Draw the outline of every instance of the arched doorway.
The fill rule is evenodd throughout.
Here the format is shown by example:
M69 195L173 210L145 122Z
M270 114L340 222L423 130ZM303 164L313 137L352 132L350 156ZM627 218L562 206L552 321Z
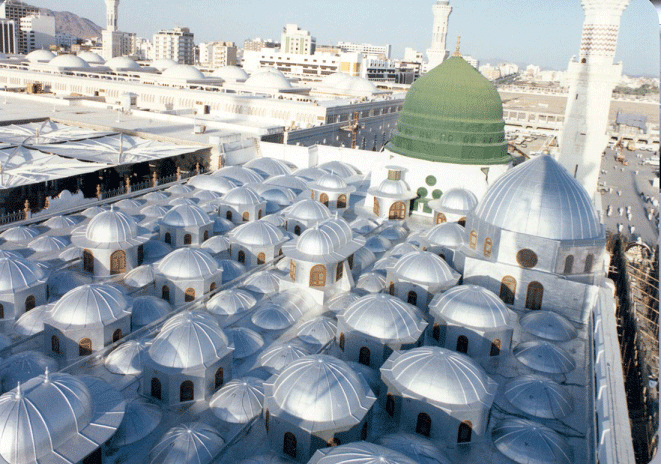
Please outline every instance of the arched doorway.
M184 237L184 245L191 245L192 243L192 235L190 234L185 234Z
M459 426L458 433L457 443L467 443L471 441L472 429L472 422L467 420L462 422Z
M394 282L391 281L389 285L389 294L394 296L395 294L395 286Z
M328 207L329 205L329 196L325 193L321 193L319 199L319 201L323 204Z
M414 291L412 290L408 292L407 301L409 304L416 305L417 303L417 293Z
M463 217L458 220L458 224L463 227L465 227L466 221L466 217Z
M266 263L265 262L265 253L262 252L257 255L257 263L258 265Z
M528 286L527 292L526 303L526 308L532 310L540 310L542 306L543 290L544 290L542 284L538 282L531 282Z
M242 214L242 220L245 222L249 221L250 215L247 211Z
M113 332L112 341L113 343L121 339L123 335L121 329L117 329Z
M347 258L347 262L349 266L349 269L353 269L354 255L352 254Z
M110 261L110 275L114 275L121 274L126 272L126 255L125 251L121 250L117 250L111 254Z
M296 457L297 446L297 442L296 438L294 434L290 432L286 432L284 435L283 446L283 453L295 459Z
M259 210L258 211L258 219L261 219L263 214L261 209Z
M436 224L439 224L447 222L447 218L446 217L443 213L439 212L436 217Z
M188 380L182 382L180 386L180 402L192 401L194 398L194 385L192 381Z
M336 273L336 281L339 281L343 276L343 261L342 261L337 264Z
M490 257L492 252L493 243L491 238L486 238L484 243L484 247L483 252L485 257Z
M574 259L574 255L570 255L566 257L564 267L563 273L566 274L571 274L573 269Z
M588 254L586 258L584 270L584 273L591 273L592 271L594 259L594 255L592 254Z
M433 326L432 336L434 340L439 341L440 341L440 337L441 327L439 323L435 323Z
M347 199L346 195L343 194L339 196L337 200L337 208L346 208L347 204Z
M269 409L266 409L265 414L265 428L267 432L269 431L270 419L270 413Z
M168 244L171 244L172 242L171 235L168 231L164 236L164 242Z
M431 419L429 415L425 413L420 413L418 416L416 426L416 433L420 434L424 436L429 437L431 432Z
M377 216L381 215L380 214L380 206L379 201L375 196L374 200L373 209L374 214Z
M209 239L209 232L207 229L205 232L204 230L203 236L203 240L205 241Z
M388 392L386 402L386 412L392 417L394 416L395 412L395 399L393 394Z
M467 337L463 335L461 335L457 338L456 351L462 353L467 353L468 348L468 344L469 342Z
M224 383L224 369L221 367L217 369L217 370L214 377L214 381L215 389L217 389L221 387Z
M242 250L240 250L239 249L237 258L238 262L243 263L245 263L245 252Z
M210 285L209 292L213 292L217 287L216 283L214 282L213 281Z
M231 221L233 216L231 211L227 211L226 214L226 219Z
M300 226L296 225L294 229L294 231L295 235L299 235L301 234L301 230Z
M399 201L392 204L389 210L389 219L405 219L406 215L406 206L404 202Z
M53 335L51 338L51 348L52 352L60 354L60 346L59 339L57 336Z
M142 265L144 261L144 245L139 245L137 249L137 262L138 266Z
M166 301L170 302L170 290L168 286L167 285L163 285L162 290L162 299Z
M310 287L324 287L326 283L326 267L323 265L316 265L311 268L310 274Z
M195 289L191 288L187 288L185 292L185 302L190 302L194 301L195 297Z
M510 305L514 304L515 300L516 289L517 283L515 278L511 276L506 276L501 280L500 293L500 297L503 302Z
M340 350L344 352L345 346L345 335L343 332L340 334L339 341L339 346Z
M25 312L27 312L36 307L36 302L35 297L34 295L30 295L26 298L25 303Z
M159 400L161 400L161 383L159 379L155 377L151 379L151 396Z
M84 338L79 341L79 356L86 356L92 354L92 352L93 348L91 339L87 338Z
M84 271L94 274L94 258L93 254L90 250L86 249L83 252L83 267Z
M496 339L492 342L490 350L490 356L499 356L501 349L501 341L500 339Z
M361 347L359 353L359 358L358 362L361 364L368 366L370 365L371 352L370 351L367 347Z

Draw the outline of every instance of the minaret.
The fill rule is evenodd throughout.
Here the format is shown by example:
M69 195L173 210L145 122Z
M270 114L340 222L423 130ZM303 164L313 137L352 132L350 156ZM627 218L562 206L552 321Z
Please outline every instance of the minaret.
M570 85L565 114L565 119L559 143L559 160L567 169L586 189L591 197L596 193L602 154L607 144L608 136L607 131L609 112L613 90L622 75L622 63L613 64L616 49L621 17L630 0L581 0L585 14L579 58L570 60L568 71Z
M446 49L446 40L448 29L448 21L452 8L449 4L449 0L437 0L435 4L432 8L434 19L432 42L431 47L427 50L428 64L428 69L432 69L442 63L448 57L449 53Z
M121 55L121 46L122 34L117 30L118 20L118 12L119 0L105 0L106 8L106 16L107 18L106 27L102 32L102 38L103 46L102 55L105 60L109 60L114 57Z
M119 0L105 0L106 5L106 9L107 23L106 30L111 31L117 31L118 8L119 4Z

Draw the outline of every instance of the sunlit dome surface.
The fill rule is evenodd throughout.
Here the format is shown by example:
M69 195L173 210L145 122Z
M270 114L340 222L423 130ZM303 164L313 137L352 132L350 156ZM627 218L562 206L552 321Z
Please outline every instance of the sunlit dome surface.
M14 292L25 289L45 280L46 275L42 267L35 263L29 260L12 256L8 254L4 254L0 256L0 292Z
M384 290L386 286L386 278L382 273L374 271L376 272L368 272L361 274L357 281L355 288L371 293L378 293Z
M140 398L135 398L127 402L124 418L120 426L111 441L112 445L117 447L124 446L134 443L141 440L151 433L159 424L162 418L162 414L158 406L147 402Z
M13 325L13 330L17 333L24 336L30 336L43 331L44 329L44 321L53 305L41 305L43 306L38 306L20 316Z
M430 315L459 325L484 329L492 329L512 326L514 313L505 306L501 299L492 292L482 287L474 285L461 285L442 293L437 294L432 300L429 306Z
M56 68L79 69L86 69L90 68L89 64L84 60L75 55L65 54L63 55L59 55L55 57L48 62L49 66Z
M89 284L75 288L66 294L55 304L46 321L62 329L70 327L105 326L123 317L130 315L128 302L120 290L109 285L101 284Z
M78 220L71 216L64 216L60 215L58 216L54 216L43 223L48 226L51 230L64 229L69 228L77 224Z
M40 352L30 350L14 354L9 357L0 363L0 374L1 392L3 393L13 389L17 386L19 382L22 384L35 377L44 374L47 369L51 372L57 371L58 364L56 360L47 356Z
M332 340L336 334L337 324L332 318L320 316L322 317L317 317L303 323L298 329L297 334L298 338L306 343L313 344L324 345Z
M429 202L428 206L432 209L443 212L464 215L473 210L478 205L478 200L474 193L467 189L461 188L452 188L443 193L440 199Z
M202 422L194 422L177 425L171 428L152 449L149 456L149 464L209 464L222 448L225 442L215 428Z
M114 71L138 71L141 69L139 64L130 58L125 56L118 56L106 61L105 65L110 68Z
M147 359L147 350L151 343L135 340L130 340L123 343L110 353L105 359L104 363L107 369L115 374L130 375L138 375L142 373L145 360Z
M49 62L57 55L48 50L39 49L41 50L35 50L27 54L26 58L30 63Z
M291 84L281 72L273 69L266 69L252 74L245 82L245 86L258 87L275 90L290 89L292 88Z
M255 191L250 188L246 187L237 187L226 194L222 199L223 202L229 204L242 206L253 205L257 205L263 202L261 198Z
M431 245L442 246L450 248L458 248L466 243L466 233L464 227L456 223L446 222L435 226L427 231L426 238L430 243Z
M317 201L310 199L305 199L296 203L285 212L288 219L295 219L303 221L322 221L331 217L331 212L325 205Z
M238 226L230 232L232 240L249 247L254 246L262 247L265 246L273 246L284 242L286 239L281 229L266 221L255 221Z
M146 216L157 218L161 218L166 215L173 206L167 205L148 204L139 211Z
M571 464L575 462L572 448L563 437L548 427L532 421L518 418L511 418L503 421L494 428L492 434L494 444L500 452L517 463L522 464Z
M190 186L182 184L176 184L168 188L164 191L171 195L171 199L178 195L186 195L193 192L194 188Z
M576 366L571 354L562 348L550 342L544 341L529 341L517 345L513 351L514 355L521 363L530 368L542 372L552 374L561 374L571 372Z
M263 338L256 332L250 329L242 327L233 328L227 329L227 335L231 343L234 347L234 359L243 359L257 352L264 344Z
M263 382L257 378L253 377L244 377L231 380L217 392L213 396L209 401L209 407L213 413L220 419L226 422L233 423L246 423L262 413L264 398L264 393Z
M198 189L216 192L223 194L225 194L238 186L230 180L223 177L203 174L192 177L188 182L188 184Z
M215 259L207 252L203 250L192 248L179 248L169 254L158 263L157 271L171 279L192 279L208 277L214 274L218 271L218 265Z
M162 222L163 224L174 227L201 227L211 223L212 221L207 213L198 206L187 204L182 204L173 208L163 217Z
M176 65L177 65L177 62L171 59L159 59L152 62L151 61L151 66L161 72L165 71L167 69Z
M160 298L149 295L136 297L133 301L132 306L131 321L133 330L143 327L159 319L169 313L172 309L171 305L166 301Z
M404 227L397 225L392 225L383 229L383 230L378 234L394 242L405 239L408 235L408 231Z
M270 294L275 293L279 290L280 284L279 278L271 271L261 271L250 276L243 285L243 288L252 292L263 294Z
M460 276L456 271L452 270L446 262L438 256L430 252L422 251L417 251L402 256L393 267L393 273L399 278L405 280L449 288L457 283Z
M81 58L90 64L99 64L101 65L105 63L105 61L101 56L96 53L90 51L84 50L77 53L77 56Z
M268 177L291 174L292 170L284 161L273 158L269 158L259 157L247 162L244 166L252 169L264 177Z
M215 172L212 175L226 178L230 180L238 186L243 186L244 184L257 183L261 183L264 179L255 171L249 168L241 166L227 166Z
M331 161L318 165L318 168L322 169L332 174L334 174L344 179L360 174L359 170L351 164L340 161Z
M419 434L402 433L398 433L381 436L374 442L378 444L399 452L414 459L420 464L452 464L452 462L435 443Z
M260 354L258 360L258 364L263 367L269 368L273 372L278 372L296 360L304 357L310 354L301 344L294 342L289 342L287 343L277 344L273 345Z
M195 67L191 65L177 64L166 69L161 73L164 77L187 80L204 80L205 78L204 74Z
M40 234L40 232L37 228L28 226L16 226L5 231L0 234L2 238L9 242L18 243L26 243Z
M87 225L84 234L74 232L72 239L73 244L80 247L103 248L108 248L134 246L143 244L149 240L146 230L138 226L134 218L116 209L102 212L93 217Z
M521 327L527 332L546 340L562 342L571 340L577 337L577 333L572 323L562 316L556 313L549 311L535 311L527 314L521 318L520 323Z
M68 237L48 236L41 236L29 243L29 247L36 252L53 252L64 249L69 246L71 242Z
M517 408L526 413L533 416L546 419L561 419L571 413L573 409L573 400L567 386L563 386L545 377L534 375L527 375L513 379L506 384L504 394L508 401Z
M248 78L248 74L241 67L235 66L224 66L215 70L211 75L216 78L220 78L224 80L232 82L244 80Z
M397 451L370 442L362 441L333 447L317 450L311 459L307 464L344 464L348 463L355 464L419 464L418 462Z

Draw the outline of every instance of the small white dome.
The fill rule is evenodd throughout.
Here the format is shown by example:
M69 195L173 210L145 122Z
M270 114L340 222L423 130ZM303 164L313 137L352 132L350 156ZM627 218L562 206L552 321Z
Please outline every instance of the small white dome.
M296 249L302 253L310 255L328 255L333 251L334 247L332 238L324 231L317 228L311 228L304 231L301 235L296 244Z
M516 378L508 382L505 387L505 396L510 403L527 414L537 417L547 419L562 419L571 413L573 409L573 404L572 397L567 388L545 377L534 375L529 375Z
M430 202L429 207L437 211L466 215L476 207L478 203L478 200L474 193L469 190L461 188L453 188L443 193L440 199L433 202Z
M248 74L241 67L235 66L223 66L213 71L211 76L216 78L220 78L225 81L233 82L246 80L248 78Z
M138 231L136 220L121 211L113 210L105 211L93 217L87 226L85 236L89 241L100 244L107 243L114 243L129 242L137 237Z
M242 206L257 205L264 202L259 195L253 190L247 187L238 187L233 189L223 196L222 201L225 203L238 206Z
M169 211L173 207L169 205L148 204L139 211L146 216L154 218L161 218L165 216Z
M562 374L570 372L576 367L575 363L570 353L556 345L546 341L530 341L521 343L515 347L513 354L521 363L530 368L544 373L553 374Z
M245 281L243 288L252 292L263 294L270 294L278 292L280 285L280 279L271 271L261 271L254 274Z
M24 351L12 355L0 364L0 377L1 391L6 392L15 388L19 383L23 384L33 378L43 374L48 370L52 372L57 370L58 364L56 360L36 351Z
M262 353L260 355L257 362L258 365L266 368L271 372L279 372L296 360L304 357L310 354L306 348L299 343L292 341L294 342L281 343L272 345Z
M366 272L359 277L356 283L356 289L364 290L365 292L372 293L378 293L384 290L386 286L386 278L382 273L378 272Z
M182 184L176 184L166 189L165 192L166 192L173 196L180 195L186 195L193 192L194 188L188 185Z
M103 58L99 55L96 53L90 51L84 50L77 53L77 56L81 58L90 64L96 64L103 65L105 62Z
M182 204L173 208L163 217L162 222L163 224L174 227L202 227L211 223L212 221L208 214L202 209L196 205Z
M576 330L572 324L564 317L556 313L549 311L535 311L527 314L521 318L520 323L521 327L527 332L546 340L561 342L565 342L576 338L577 334Z
M246 311L251 308L256 304L256 300L254 296L248 292L244 290L232 288L233 289L224 290L213 296L206 304L207 310L215 314L225 316L229 316Z
M254 325L265 330L281 330L290 327L295 323L297 319L293 313L275 304L268 304L260 305L260 307L255 309L254 313L251 316L251 320Z
M297 337L304 342L313 345L325 345L333 339L334 339L336 334L337 324L334 320L328 317L320 316L307 321L298 328Z
M50 62L56 55L50 51L43 49L38 49L40 50L35 50L31 52L26 55L26 59L31 63L40 63Z
M121 291L109 285L101 284L88 284L73 289L58 300L46 320L47 323L54 325L61 329L72 327L105 326L130 314L129 305Z
M57 68L77 69L78 70L86 69L90 68L89 64L84 60L75 55L65 54L63 55L59 55L50 60L48 64L52 67Z
M338 190L346 190L347 186L346 182L340 177L334 174L325 174L309 185L309 187L315 190L327 191Z
M248 422L262 413L264 398L264 391L263 382L257 378L253 377L244 377L242 378L234 379L229 382L213 395L209 402L209 407L215 416L226 422L232 423L243 424Z
M406 254L413 252L419 251L419 249L413 245L409 243L401 243L388 250L385 256L398 258Z
M223 177L204 174L200 174L191 178L188 182L188 184L198 189L211 191L220 193L221 194L225 194L237 187L231 180Z
M374 221L364 218L358 218L353 221L349 223L354 233L363 234L367 234L377 228L378 226Z
M503 303L501 299L492 292L482 287L475 285L460 285L437 295L433 298L429 306L430 314L443 320L465 326L481 329L494 329L506 327L511 327L515 314Z
M193 279L209 277L218 272L218 264L210 254L203 250L192 248L179 248L169 254L159 262L157 268L158 272L171 279Z
M403 227L398 225L392 225L383 229L379 234L379 235L384 237L393 242L402 240L406 238L409 232Z
M373 253L384 253L392 247L392 242L384 237L379 236L375 235L370 237L366 240L365 247Z
M376 444L364 441L350 443L334 447L318 449L307 464L343 464L347 463L356 464L420 464L401 453Z
M168 200L170 196L166 193L162 191L154 191L139 197L142 199L146 200L151 203L152 202L163 202Z
M8 229L0 234L2 238L9 242L16 243L27 243L34 238L40 234L40 231L34 227L26 226L19 226Z
M83 210L82 215L88 218L91 218L105 211L108 211L108 208L99 206L94 206Z
M355 293L344 293L328 301L328 308L332 313L338 314L346 310L346 308L354 302L361 298L360 296Z
M131 324L134 331L147 325L163 317L172 311L172 306L166 301L157 297L148 295L137 297L133 300L131 318Z
M371 188L369 192L376 196L383 196L397 198L408 198L412 193L409 186L405 181L401 180L397 180L385 179L379 184L378 188L373 190Z
M224 218L216 217L212 220L214 220L214 234L222 234L231 230L236 226L230 221Z
M37 264L29 260L8 255L4 255L0 257L0 292L15 292L30 287L35 284L45 280L45 274L43 268Z
M435 443L419 434L415 434L400 432L381 436L374 442L390 449L397 451L416 460L420 464L451 464L454 462L448 458L438 445Z
M151 66L161 72L162 72L173 66L177 65L177 62L171 59L159 59L152 62L151 61Z
M253 222L244 224L237 227L230 232L231 241L249 247L275 246L287 240L281 229L266 221L255 221Z
M245 86L258 87L276 90L288 89L292 88L291 84L281 72L273 69L268 69L256 73L250 76L245 82Z
M417 251L402 256L393 267L393 273L400 279L424 284L428 285L439 286L444 290L449 288L457 283L460 277L458 273L450 268L448 264L438 256L432 253L424 251Z
M30 336L38 333L44 331L44 320L52 307L52 305L42 305L36 307L20 316L13 325L14 332L24 336Z
M329 173L329 172L319 167L308 167L310 168L305 168L297 170L293 174L298 178L303 179L307 181L313 181Z
M257 352L264 344L263 338L256 332L250 329L242 327L232 328L227 330L227 335L231 343L234 347L234 359L243 359Z
M258 173L247 167L239 166L227 166L215 172L212 175L226 178L230 180L238 186L242 186L246 184L257 183L261 183L264 179Z
M515 462L522 464L574 464L574 455L571 447L565 439L556 432L545 426L529 420L513 418L505 420L494 427L492 435L495 446L500 452Z
M193 422L178 425L169 429L152 449L149 456L149 464L210 464L222 448L225 442L215 428L202 422Z
M331 161L319 165L318 167L329 173L334 174L344 179L360 174L359 170L351 164L339 161Z
M123 343L114 350L105 358L104 365L112 373L124 375L138 375L142 373L145 360L147 359L147 350L151 343L137 340L130 340Z
M48 226L51 230L63 229L67 229L76 225L79 221L73 217L67 216L58 215L50 218L43 223Z
M259 157L247 162L244 166L252 169L264 177L264 178L282 175L287 175L291 174L292 170L284 161L278 159Z
M264 184L277 186L287 188L291 190L297 195L307 190L307 181L293 175L281 175L267 178L264 182Z
M223 283L229 282L237 278L242 275L246 272L246 266L243 264L233 260L229 259L218 259L217 262L220 269L222 269L222 279Z
M204 74L195 67L191 65L180 64L176 64L176 65L169 67L162 72L163 77L187 80L192 80L196 81L205 79Z
M109 67L114 71L138 71L141 69L139 64L130 58L125 56L118 56L113 58L112 58L105 63L105 66Z
M123 420L113 437L111 441L111 447L122 447L136 442L141 440L151 433L159 424L162 418L162 414L158 406L147 402L140 398L135 398L126 402L126 408Z
M320 222L331 217L331 212L325 205L317 201L310 199L304 199L294 204L291 208L287 210L286 215L287 219L293 219L303 221L316 221Z
M70 270L61 270L53 272L49 277L48 284L49 293L52 298L56 299L62 296L71 290L83 285L92 283L92 279L90 275Z
M466 233L464 227L456 223L448 222L436 225L427 232L426 238L430 243L431 245L442 246L449 248L458 248L462 246L466 243Z
M216 235L203 242L200 246L200 248L212 254L220 253L229 250L230 246L230 242L227 236L220 235Z
M62 250L69 246L71 243L68 237L48 236L41 236L29 243L29 247L36 252L53 252L57 251Z
M136 211L141 209L141 208L146 202L145 200L133 199L125 199L113 204L113 208L118 208L122 210Z

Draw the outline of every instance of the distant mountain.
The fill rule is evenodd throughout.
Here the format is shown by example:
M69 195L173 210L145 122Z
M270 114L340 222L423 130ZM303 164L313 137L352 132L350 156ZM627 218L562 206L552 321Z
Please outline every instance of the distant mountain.
M67 33L83 39L89 39L101 36L102 27L96 24L92 21L86 18L82 18L75 14L67 11L60 12L47 9L41 9L42 12L51 15L55 17L55 27L56 33Z

